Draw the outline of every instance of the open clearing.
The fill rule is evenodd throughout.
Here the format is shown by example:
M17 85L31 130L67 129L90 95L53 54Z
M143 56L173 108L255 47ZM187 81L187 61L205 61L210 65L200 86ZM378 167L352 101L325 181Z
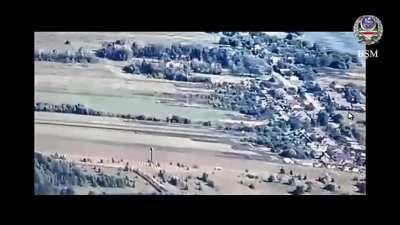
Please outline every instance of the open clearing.
M197 191L194 186L189 187L190 193L201 194L288 194L288 190L293 187L284 184L266 183L261 181L261 177L265 177L278 172L282 164L256 160L252 160L246 157L252 152L233 150L228 143L200 141L191 139L191 132L199 136L201 132L190 131L191 127L183 128L173 128L168 131L168 127L164 127L167 133L160 133L158 126L133 123L129 123L129 126L138 126L144 133L123 130L85 127L79 125L75 126L69 126L53 124L41 124L38 118L46 118L55 121L62 118L65 114L49 113L39 113L36 117L38 121L35 125L35 150L48 154L57 152L75 157L75 161L81 157L90 157L96 159L104 158L109 161L112 157L116 159L120 158L130 162L130 165L140 169L150 175L156 176L159 169L147 166L146 162L149 157L149 146L155 147L154 160L161 163L161 168L172 174L182 177L189 175L193 177L200 176L202 172L210 173L210 178L215 181L218 188L212 189L204 188L203 192ZM305 174L313 178L329 173L341 187L340 193L354 193L354 187L350 180L355 174L325 169L290 165L283 165L287 171L292 170L296 173ZM108 118L91 117L86 122L98 126L101 121L107 126L125 124L113 118ZM68 115L63 121L82 121L89 116ZM175 167L177 162L183 163L187 165L198 165L200 169L187 169ZM243 174L245 169L260 177L258 180L250 179ZM317 188L312 194L333 194ZM249 189L245 183L254 183L256 189ZM144 127L155 130L152 134L146 133ZM186 136L173 135L177 132L186 132ZM214 167L222 167L223 171L214 171ZM241 179L245 184L239 184ZM209 131L208 135L213 135ZM169 165L170 161L174 165ZM84 189L82 193L88 191ZM224 137L220 134L220 138Z
M120 72L120 66L110 62L102 64L69 64L42 62L35 62L35 102L44 102L56 104L74 104L81 103L88 107L106 112L117 113L143 114L149 116L160 118L165 118L168 116L176 115L189 118L194 121L217 121L221 119L230 119L229 114L234 114L233 112L213 109L210 105L203 105L203 107L187 107L177 104L167 103L166 100L172 102L175 100L176 96L184 94L194 95L199 94L207 95L210 91L206 89L191 87L191 84L185 84L181 82L152 79L148 79L142 76L133 76Z
M154 44L163 44L168 45L176 43L187 44L198 44L206 46L212 46L218 43L219 39L218 35L202 32L35 32L35 49L56 49L60 51L67 50L67 49L76 50L83 47L93 50L100 48L102 43L108 41L114 41L118 39L123 39L127 41L135 41L139 43ZM70 41L72 45L63 45L66 40Z

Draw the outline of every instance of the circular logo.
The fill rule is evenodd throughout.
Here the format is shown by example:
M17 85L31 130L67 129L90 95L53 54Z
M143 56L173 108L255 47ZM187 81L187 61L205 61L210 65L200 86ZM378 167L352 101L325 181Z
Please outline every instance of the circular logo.
M355 22L353 29L354 35L358 38L360 42L364 43L367 45L371 45L376 43L381 39L383 32L383 27L381 22L376 16L370 15L366 15L364 16L360 16Z

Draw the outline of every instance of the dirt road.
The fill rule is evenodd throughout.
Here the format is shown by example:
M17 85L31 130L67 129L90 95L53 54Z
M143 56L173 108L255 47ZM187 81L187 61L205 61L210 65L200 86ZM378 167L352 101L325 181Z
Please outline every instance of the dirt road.
M126 128L109 129L110 124L106 125L101 125L94 123L88 126L91 121L88 116L83 116L87 119L86 124L76 124L72 126L57 122L40 123L39 119L35 125L35 150L46 153L58 153L99 158L119 158L143 163L149 159L149 147L153 146L155 151L153 156L154 160L168 166L170 162L180 162L190 165L198 165L205 171L212 172L215 167L222 167L224 172L214 176L217 182L222 184L221 193L235 193L243 191L230 186L236 185L239 181L237 176L246 169L262 176L278 172L282 166L297 173L306 174L311 177L318 177L328 172L341 185L344 192L353 192L354 187L350 181L355 174L318 168L287 165L251 159L250 155L258 153L241 150L235 150L227 143L200 141L198 137L192 141L188 127L181 129L186 130L187 136L174 135L175 130L167 131L169 127L164 127L165 131L159 128L144 125L140 125L143 132L147 129L149 133L140 132L136 133ZM271 194L271 190L278 189L273 193L286 193L287 186L278 187L274 186L267 190L254 192L260 194Z

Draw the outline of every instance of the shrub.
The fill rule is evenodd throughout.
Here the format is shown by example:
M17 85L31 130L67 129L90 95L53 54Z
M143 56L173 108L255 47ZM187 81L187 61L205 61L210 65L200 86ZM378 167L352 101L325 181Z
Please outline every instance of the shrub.
M199 61L198 59L193 59L191 63L191 69L195 72L199 73L214 74L221 74L222 70L222 67L220 63L211 62L213 63L211 63L203 61Z
M337 60L333 60L329 65L329 67L337 69L343 69L341 70L347 69L348 69L348 68L347 64L341 61Z
M274 175L270 175L267 180L269 182L275 182L276 181L276 177Z
M322 111L318 113L318 117L317 122L318 120L319 125L324 126L326 126L328 123L329 118L329 114L324 111Z
M129 64L131 65L124 66L122 70L127 73L138 74L141 72L140 69L140 67L136 64Z
M208 180L208 176L209 177L208 173L203 172L203 173L200 179L201 180L205 182L209 181Z
M332 118L335 123L341 123L342 122L344 118L342 114L336 113L338 114L335 114Z
M103 58L105 58L118 61L125 61L132 57L132 50L127 46L119 40L115 41L117 42L108 42L104 44L104 47L96 51L96 56Z
M203 122L202 125L205 126L211 126L211 121L205 121L207 122Z
M366 183L364 182L357 182L356 187L358 188L358 192L362 193L366 193Z
M178 177L174 176L171 176L168 182L172 185L176 186L178 183Z
M297 186L296 186L295 190L291 193L294 195L300 195L304 194L305 190L304 191L304 187L303 185L299 185Z
M334 192L335 191L337 191L337 187L338 188L336 184L335 184L329 183L331 184L327 184L323 189Z
M194 82L207 83L211 83L211 78L207 77L197 76L193 76L189 78L188 81L190 82Z
M127 162L123 170L124 171L129 171L129 166L128 162Z
M230 41L229 43L229 38L227 37L221 37L219 41L219 44L225 45L229 45Z
M164 170L160 170L158 174L159 177L164 181L165 181L166 175L166 171Z
M306 182L307 187L305 191L306 192L311 192L312 190L312 183L310 182Z
M252 174L246 174L247 177L251 179L255 178L256 177Z
M288 180L288 185L295 185L296 183L295 179L293 177Z
M73 188L69 186L69 187L66 188L61 190L60 193L60 195L74 195L75 193L74 189Z
M146 117L143 115L138 115L140 116L136 116L135 119L140 120L146 120Z
M214 181L210 180L208 180L206 181L207 185L208 186L212 188L216 187L215 186L215 185Z

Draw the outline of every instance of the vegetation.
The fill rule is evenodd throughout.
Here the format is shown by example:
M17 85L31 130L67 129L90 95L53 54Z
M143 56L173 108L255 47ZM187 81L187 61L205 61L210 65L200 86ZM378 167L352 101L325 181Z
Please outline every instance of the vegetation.
M34 105L34 110L37 111L52 112L69 113L85 115L101 116L116 117L127 119L143 120L159 122L161 119L154 117L147 117L143 115L121 114L108 113L96 110L91 109L81 104L59 104L61 105L39 102ZM191 124L193 122L188 118L174 115L171 117L167 117L164 121L171 123ZM204 126L211 126L211 121L202 122L198 122Z
M82 48L81 48L76 52L67 51L63 52L59 52L56 50L51 51L45 50L34 51L34 60L37 61L62 62L60 63L96 63L100 61L93 54Z
M276 177L274 175L270 175L267 180L269 182L275 182L276 181Z
M208 173L204 172L203 173L202 175L199 179L205 182L209 181L208 180L208 175L209 177Z
M306 188L305 192L311 192L312 190L312 182L310 181L308 181L305 183L307 187Z
M142 62L136 62L127 66L123 67L123 71L127 73L138 74L145 74L153 78L162 79L172 80L176 81L193 82L207 83L211 83L211 79L207 77L197 76L190 75L188 69L184 67L183 68L177 67L173 67L167 66L167 64L163 62L149 62L143 59Z
M318 113L318 120L317 118L319 125L324 126L326 126L328 124L329 118L329 114L327 112L323 111L322 111Z
M304 186L302 185L297 185L295 189L292 193L294 195L301 195L305 193Z
M46 194L64 194L73 193L71 186L77 185L82 186L86 184L86 179L85 174L82 173L79 168L70 163L61 160L57 160L53 158L45 156L39 153L35 152L34 159L34 168L35 172L34 183L34 193L39 195Z
M55 195L59 194L64 195L71 195L75 193L73 187L76 186L87 186L89 185L93 187L126 187L124 186L134 187L135 185L127 179L117 177L104 174L99 174L93 175L84 173L72 163L67 162L63 160L56 159L52 156L48 157L36 152L35 151L34 160L34 193L37 195Z
M355 186L358 188L358 192L361 193L366 193L366 183L364 182L357 182L357 184Z
M132 51L129 47L125 46L125 45L124 41L118 40L115 42L107 42L103 43L103 47L95 52L96 56L103 58L107 58L113 60L119 61L123 61L127 60L132 57Z
M336 184L330 183L323 187L323 189L324 189L332 192L337 191L338 187Z
M206 182L207 186L211 187L212 188L216 187L215 186L215 185L214 181L208 179Z

